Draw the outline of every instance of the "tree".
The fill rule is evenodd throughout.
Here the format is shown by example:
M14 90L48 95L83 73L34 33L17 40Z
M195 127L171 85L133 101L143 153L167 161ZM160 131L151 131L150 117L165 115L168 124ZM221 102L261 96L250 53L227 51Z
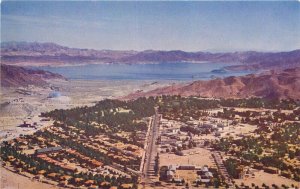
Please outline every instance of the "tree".
M289 151L289 157L290 159L294 159L295 157L295 152L293 151Z
M215 188L219 188L220 184L220 182L218 178L215 178L213 181L214 186Z

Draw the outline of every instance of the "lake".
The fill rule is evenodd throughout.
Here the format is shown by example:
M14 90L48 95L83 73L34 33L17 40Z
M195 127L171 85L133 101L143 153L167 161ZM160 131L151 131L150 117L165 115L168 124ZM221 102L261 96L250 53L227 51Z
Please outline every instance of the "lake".
M99 80L188 80L205 80L217 77L236 76L245 75L251 73L250 71L233 71L224 69L224 67L234 64L226 63L201 63L175 62L162 62L164 63L148 64L93 64L76 66L56 67L38 67L41 69L49 71L60 74L64 76L69 79Z

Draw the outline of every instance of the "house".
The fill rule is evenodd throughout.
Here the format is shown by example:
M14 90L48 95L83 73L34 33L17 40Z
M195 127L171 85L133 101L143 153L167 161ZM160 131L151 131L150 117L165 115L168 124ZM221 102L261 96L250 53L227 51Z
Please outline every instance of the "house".
M92 186L90 185L94 184L94 180L88 180L83 184L86 186Z
M52 179L56 179L58 175L57 173L51 173L47 174L47 176L48 177Z
M68 181L66 180L63 180L59 181L58 187L59 186L65 187L68 183Z
M37 172L39 173L37 174L42 175L46 173L46 171L45 170L41 170Z
M62 181L66 181L71 179L73 177L68 175L64 175L60 177L61 182Z
M95 185L91 185L90 187L89 185L89 189L98 189L99 187Z
M122 183L121 188L127 189L132 188L133 184L123 184Z
M109 187L110 185L110 183L105 181L103 182L101 182L100 187Z

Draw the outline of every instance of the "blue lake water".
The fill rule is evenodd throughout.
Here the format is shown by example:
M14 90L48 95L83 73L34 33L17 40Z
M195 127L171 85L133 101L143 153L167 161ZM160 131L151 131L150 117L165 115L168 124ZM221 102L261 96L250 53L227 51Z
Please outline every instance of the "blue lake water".
M235 76L246 75L252 72L246 71L236 71L224 70L224 67L228 66L233 64L223 63L196 63L178 62L174 63L164 62L163 63L151 64L93 64L77 66L55 67L40 67L38 68L60 74L69 79L99 80L188 80L205 80L217 77Z

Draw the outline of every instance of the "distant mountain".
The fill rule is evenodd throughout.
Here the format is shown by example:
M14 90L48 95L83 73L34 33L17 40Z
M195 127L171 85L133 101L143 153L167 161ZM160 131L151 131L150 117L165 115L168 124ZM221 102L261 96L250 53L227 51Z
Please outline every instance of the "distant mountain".
M132 99L145 96L175 95L190 96L194 95L199 96L206 97L229 98L239 98L256 97L279 98L287 98L300 99L300 68L294 68L292 69L288 69L281 71L270 71L266 73L259 75L249 74L251 75L241 76L237 77L233 76L222 79L216 79L205 81L196 81L189 84L174 84L174 85L156 89L148 92L136 92L124 98L127 99Z
M39 86L44 86L48 85L47 80L54 79L60 79L64 80L66 79L62 76L58 74L52 73L47 71L39 70L34 70L21 67L1 64L1 87L16 87L32 85Z
M133 54L137 52L133 51L119 51L103 50L83 49L71 48L58 45L54 43L20 42L2 42L1 45L1 57L3 62L7 64L25 63L29 63L32 65L37 63L41 64L54 65L60 64L79 63L86 63L95 61L108 63Z
M244 54L244 57L241 65L236 65L227 67L227 69L243 70L248 69L267 69L288 68L292 68L299 67L300 65L300 50L296 50L288 52L267 53L249 52Z
M36 65L54 65L100 63L137 63L170 62L186 61L197 62L205 61L214 62L232 62L237 64L226 68L229 69L261 69L292 68L300 65L300 50L298 50L287 52L259 52L251 51L243 52L221 53L199 52L186 52L177 50L175 51L160 51L150 50L138 52L139 51L122 51L104 50L82 49L65 47L52 43L41 43L33 42L35 43L23 42L5 42L1 44L1 58L3 63L10 64L17 64L21 65L25 64Z

